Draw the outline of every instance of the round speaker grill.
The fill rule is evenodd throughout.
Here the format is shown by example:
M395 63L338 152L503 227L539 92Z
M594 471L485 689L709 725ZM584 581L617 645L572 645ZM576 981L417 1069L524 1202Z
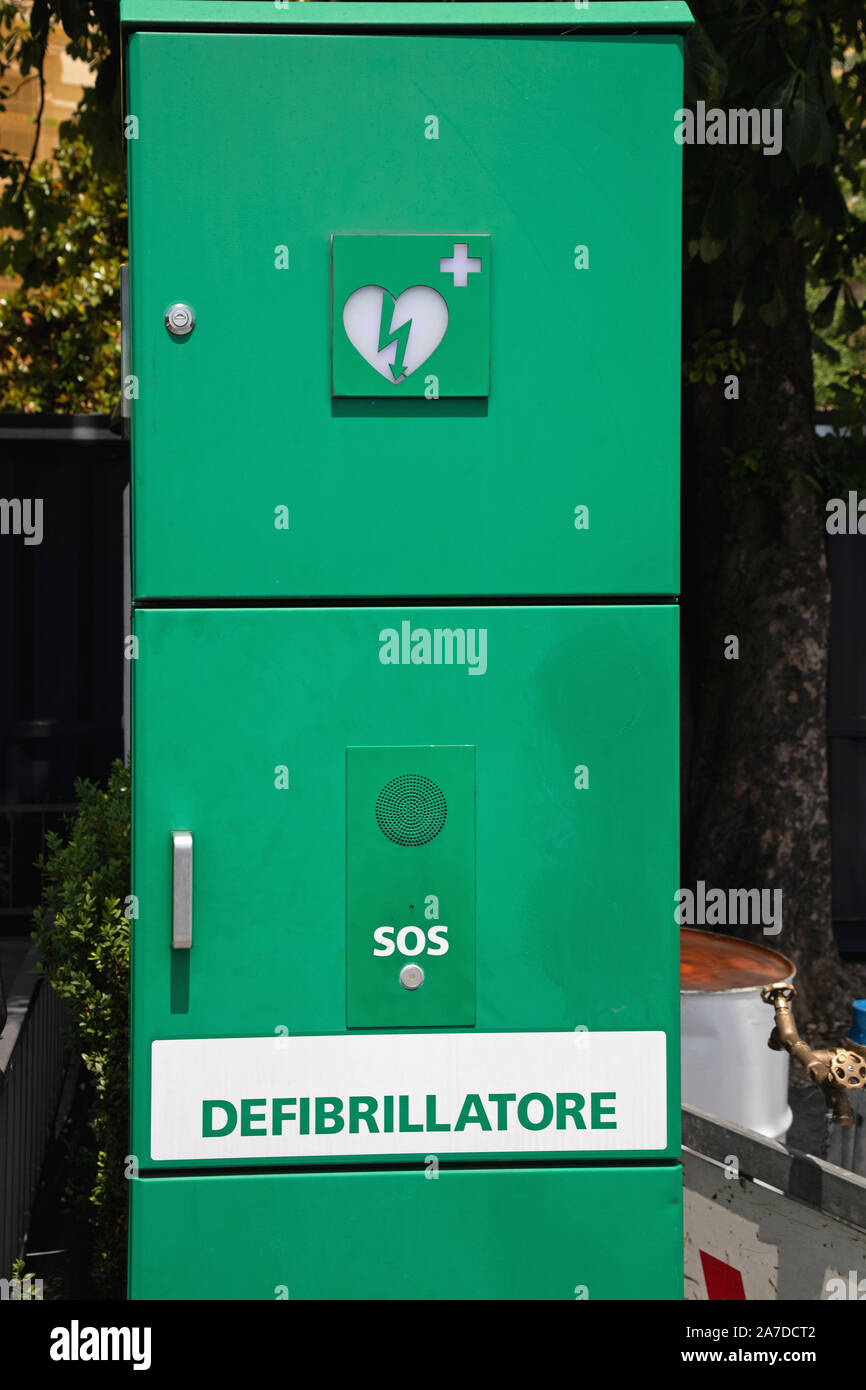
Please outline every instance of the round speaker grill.
M437 784L422 774L408 773L395 777L383 787L378 796L375 810L377 823L383 834L396 844L413 847L428 843L440 833L445 823L447 812L447 804L443 793Z

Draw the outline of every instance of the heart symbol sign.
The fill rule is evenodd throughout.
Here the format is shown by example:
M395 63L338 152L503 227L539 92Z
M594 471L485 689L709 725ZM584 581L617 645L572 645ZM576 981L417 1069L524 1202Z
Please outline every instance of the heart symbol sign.
M365 285L350 294L343 307L343 324L350 342L365 360L391 384L399 384L430 357L442 340L448 325L448 307L442 296L431 287L419 285L404 290L396 299L379 285Z

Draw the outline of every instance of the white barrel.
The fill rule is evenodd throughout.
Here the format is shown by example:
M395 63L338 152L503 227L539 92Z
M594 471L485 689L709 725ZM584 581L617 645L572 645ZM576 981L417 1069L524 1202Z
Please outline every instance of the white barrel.
M767 947L704 931L681 929L682 1100L772 1139L783 1139L793 1118L788 1102L789 1054L772 1050L766 1045L774 1024L774 1010L760 999L762 986L778 982L792 982L796 971L790 959Z

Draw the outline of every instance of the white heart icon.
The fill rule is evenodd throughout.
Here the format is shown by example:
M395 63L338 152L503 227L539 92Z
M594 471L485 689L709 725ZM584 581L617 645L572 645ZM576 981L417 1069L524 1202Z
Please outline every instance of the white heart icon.
M448 307L442 296L431 287L419 285L404 290L396 299L380 286L366 285L353 292L347 299L343 309L343 324L349 340L364 359L391 384L398 384L429 358L442 340L448 325Z

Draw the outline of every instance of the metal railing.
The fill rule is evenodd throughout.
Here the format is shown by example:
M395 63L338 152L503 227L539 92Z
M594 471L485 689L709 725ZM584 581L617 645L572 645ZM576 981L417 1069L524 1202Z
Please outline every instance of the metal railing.
M63 1039L69 1019L65 1004L36 970L36 952L33 948L7 999L7 1022L0 1041L0 1277L9 1277L13 1260L22 1254L46 1148L51 1138L64 1078L74 1055Z

